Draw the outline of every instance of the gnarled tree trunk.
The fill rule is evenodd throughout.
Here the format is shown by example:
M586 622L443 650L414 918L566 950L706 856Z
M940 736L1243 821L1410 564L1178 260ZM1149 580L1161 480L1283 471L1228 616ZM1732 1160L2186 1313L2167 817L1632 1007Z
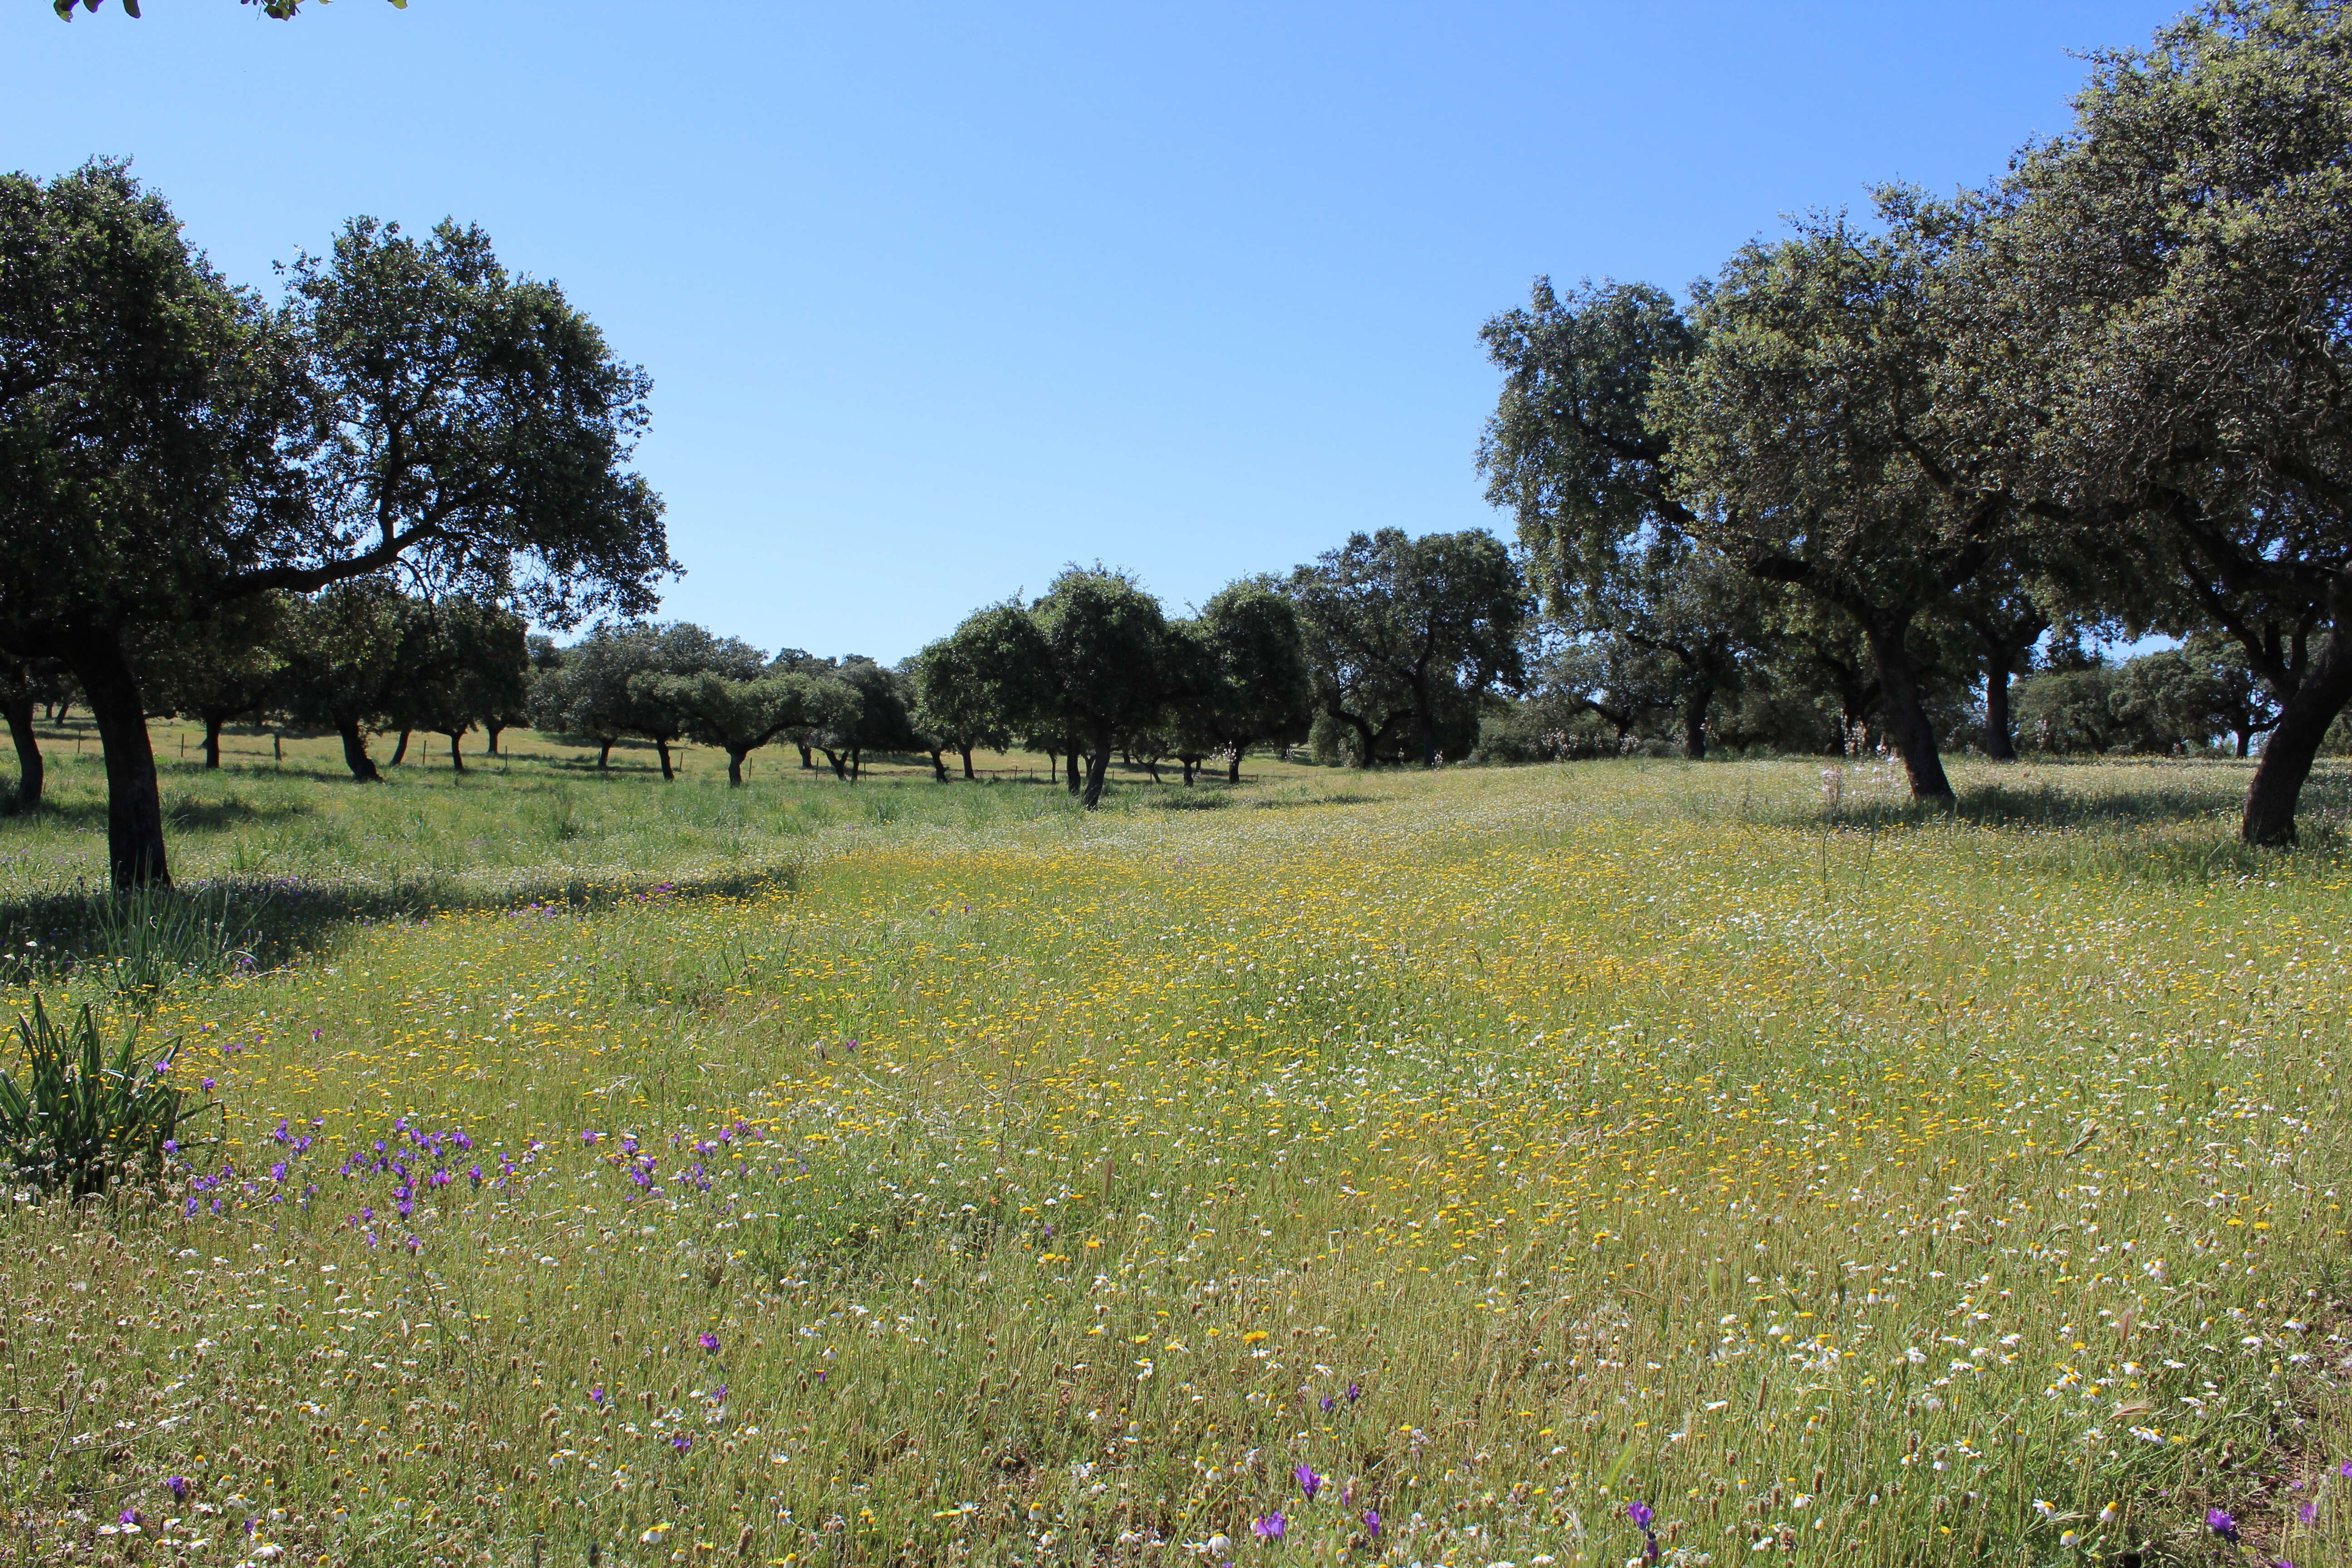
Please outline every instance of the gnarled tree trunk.
M2340 622L2327 628L2295 689L2281 702L2280 714L2250 783L2242 820L2242 839L2249 845L2288 846L2296 842L2294 817L2299 795L2331 724L2352 699L2352 649L2347 649Z
M74 669L101 739L109 789L109 849L111 883L116 889L171 886L161 816L159 782L139 687L114 627L76 628L60 639L60 651Z
M1111 739L1107 731L1097 736L1095 747L1088 760L1086 786L1082 803L1085 809L1096 809L1102 793L1111 753Z
M1986 662L1985 718L1981 742L1987 756L1994 761L2014 761L2016 757L2011 712L2011 684L2012 673L2007 658L1989 653Z
M4 710L20 770L16 800L20 810L36 810L41 805L45 783L45 763L33 725L35 701L29 695L0 702L0 712Z
M404 726L400 731L394 752L389 760L387 765L398 766L403 764L412 738L412 731Z
M1908 613L1881 612L1865 617L1864 632L1876 662L1889 734L1903 758L1915 799L1950 802L1954 797L1920 694L1907 648Z
M381 773L368 752L366 737L357 721L346 720L338 724L338 729L347 766L356 782L382 782Z
M1685 753L1689 760L1703 760L1707 752L1705 728L1714 691L1713 680L1695 677L1684 708Z

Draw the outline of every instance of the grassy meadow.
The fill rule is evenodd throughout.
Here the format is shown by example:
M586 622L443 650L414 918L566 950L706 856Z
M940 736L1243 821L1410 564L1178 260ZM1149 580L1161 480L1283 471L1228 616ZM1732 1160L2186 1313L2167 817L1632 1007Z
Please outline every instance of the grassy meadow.
M1620 763L1369 775L1254 761L1241 787L1122 780L1091 817L1013 761L997 784L935 785L919 769L845 786L770 751L738 792L707 752L672 787L530 737L461 778L415 753L381 790L340 783L327 745L241 737L221 773L184 766L161 726L175 867L216 958L143 990L92 952L131 939L87 890L100 864L96 760L52 744L54 811L0 821L0 931L15 957L9 1005L89 1002L215 1103L163 1195L79 1209L17 1192L5 1217L2 1562L443 1563L1627 1563L1649 1549L1675 1563L2352 1563L2347 934L2352 774L2315 779L2304 851L2257 856L2232 841L2242 769L2228 763L1966 764L1957 817L1912 812L1885 770L1811 762Z

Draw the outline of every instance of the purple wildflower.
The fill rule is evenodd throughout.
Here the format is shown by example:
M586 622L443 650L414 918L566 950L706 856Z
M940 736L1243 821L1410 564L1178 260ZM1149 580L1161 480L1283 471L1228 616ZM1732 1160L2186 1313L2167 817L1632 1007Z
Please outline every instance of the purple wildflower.
M1307 1500L1311 1502L1324 1483L1324 1478L1312 1469L1307 1464L1301 1463L1295 1468L1294 1475Z
M1326 1394L1319 1400L1319 1408L1328 1414L1334 1409L1336 1402L1333 1396Z
M118 1515L118 1522L125 1527L140 1525L142 1518L134 1507L127 1507Z
M2240 1542L2239 1527L2231 1514L2218 1508L2209 1510L2206 1519L2209 1528L2214 1534L2234 1544Z
M1284 1514L1277 1510L1267 1515L1259 1517L1253 1521L1252 1529L1254 1533L1266 1540L1280 1540L1286 1530L1287 1521Z
M591 1402L600 1409L604 1405L606 1397L603 1388L600 1384L592 1386L588 1394Z
M582 1141L585 1145L592 1146L598 1142L599 1134L592 1130L583 1130L581 1135Z
M715 1333L705 1331L698 1335L696 1342L707 1352L715 1353L720 1349L720 1341Z
M1380 1536L1381 1526L1381 1516L1377 1510L1368 1509L1361 1514L1361 1520L1368 1535L1375 1540Z
M1650 1531L1654 1515L1651 1506L1640 1501L1628 1503L1626 1510L1627 1516L1636 1529L1646 1533Z
M694 1439L691 1434L682 1432L676 1435L670 1439L671 1445L676 1451L682 1455L689 1451L692 1447Z
M162 1484L172 1492L176 1501L184 1501L189 1489L187 1480L183 1477L175 1474L166 1478Z
M1361 1390L1358 1384L1351 1383L1346 1390L1346 1397L1349 1403L1352 1405L1360 1400L1361 1396Z

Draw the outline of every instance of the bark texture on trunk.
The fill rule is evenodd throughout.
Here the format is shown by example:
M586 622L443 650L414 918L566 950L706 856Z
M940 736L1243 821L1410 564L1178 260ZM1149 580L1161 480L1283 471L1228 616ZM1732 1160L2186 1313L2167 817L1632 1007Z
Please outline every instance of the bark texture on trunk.
M943 759L945 747L931 749L929 753L934 769L936 782L942 783L951 782L950 774Z
M2011 703L2011 671L2005 658L1987 658L1985 711L1982 744L1988 757L1996 761L2015 761L2016 753L2013 740Z
M1683 716L1685 756L1691 760L1703 760L1706 753L1705 728L1713 693L1712 682L1698 680L1694 683L1685 703Z
M1864 628L1877 665L1888 731L1904 761L1914 799L1948 802L1954 798L1918 689L1906 645L1909 616L1880 614L1870 618Z
M45 783L45 763L33 725L34 703L29 696L0 704L0 710L4 710L20 770L16 800L20 810L35 810L41 805Z
M171 886L161 815L159 781L141 693L118 635L112 628L78 629L62 639L62 651L79 679L102 742L109 790L109 847L111 880L115 889Z
M1083 805L1089 811L1096 808L1102 794L1111 751L1110 738L1107 733L1097 737L1097 744L1088 763Z
M800 759L800 766L805 771L814 771L814 762L811 745L805 744L795 744Z
M225 719L207 715L205 719L205 731L203 742L204 764L207 770L217 770L220 766L220 749L221 734Z
M2329 626L2294 692L2285 699L2251 780L2242 821L2242 839L2251 846L2290 846L2296 842L2294 817L2300 793L2331 724L2352 699L2352 655L2339 623Z
M674 772L668 741L665 739L656 739L656 745L661 774L666 783L674 781Z
M972 747L967 744L959 748L963 772L963 777L968 781L977 781L972 760Z
M609 759L614 742L610 740L600 741L597 765L600 771L609 771Z
M729 787L733 788L740 787L743 782L741 770L744 759L748 754L748 751L730 748L727 750Z
M357 721L347 721L337 726L347 766L356 782L381 782L381 773L368 752L366 738Z

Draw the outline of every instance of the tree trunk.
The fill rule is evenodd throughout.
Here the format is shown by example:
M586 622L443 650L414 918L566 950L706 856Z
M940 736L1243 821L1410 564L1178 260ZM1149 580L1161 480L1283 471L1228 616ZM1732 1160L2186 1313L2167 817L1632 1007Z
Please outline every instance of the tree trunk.
M668 739L656 737L656 745L661 773L664 782L673 782L675 777Z
M2294 690L2284 699L2250 784L2242 822L2242 839L2251 846L2290 846L2296 842L2294 815L2301 790L2331 724L2352 699L2352 658L2339 620L2330 626ZM2330 598L2343 599L2341 589Z
M412 731L407 728L403 728L400 731L394 752L389 760L388 765L396 766L403 764L410 744Z
M856 782L863 776L862 746L852 746L850 752L850 774L852 782Z
M487 723L485 727L487 738L486 755L495 757L499 755L499 737L505 726L501 723Z
M740 787L743 782L741 770L744 758L748 755L748 750L727 748L729 787L733 788Z
M1705 727L1713 694L1713 682L1704 679L1695 679L1685 706L1683 717L1685 757L1690 760L1703 760L1706 753Z
M356 782L382 782L381 773L368 753L366 738L357 721L344 721L338 726L347 766Z
M203 743L205 769L216 770L220 767L221 732L226 720L222 717L207 715L204 718L205 732Z
M41 805L45 781L45 763L33 725L34 700L28 696L1 703L15 748L19 768L16 799L20 810L36 810Z
M454 772L461 773L465 771L461 749L462 731L442 731L447 736Z
M959 747L962 766L964 778L968 781L976 781L976 775L973 765L972 757L973 747L968 743Z
M1232 750L1229 760L1228 784L1237 784L1241 783L1241 763L1243 748L1237 744Z
M137 680L123 652L119 634L111 628L75 630L61 639L61 649L79 681L101 740L109 789L109 846L111 882L116 890L171 885L161 814L159 781Z
M823 748L833 772L837 780L848 783L848 778L844 753L838 753L828 748Z
M1906 643L1910 616L1879 612L1865 620L1864 631L1877 665L1888 731L1903 758L1914 799L1949 802L1954 799L1920 696Z
M1111 742L1108 733L1098 735L1093 753L1088 759L1087 783L1082 805L1090 811L1097 807L1102 793L1111 752Z
M1195 763L1192 758L1181 759L1183 769L1183 785L1188 788L1192 787L1194 781Z
M1156 785L1162 782L1160 774L1158 759L1148 759L1144 764L1149 773L1152 783Z
M803 743L795 743L800 758L800 765L805 771L814 771L813 754L811 746Z
M1985 717L1982 736L1982 746L1989 759L2006 762L2016 760L2011 710L2011 669L2005 655L1989 653L1986 659Z
M600 771L608 771L610 752L615 742L609 739L600 740L597 765Z
M944 783L950 782L950 776L943 760L943 754L946 748L943 746L931 748L929 752L934 770L936 782Z
M2245 760L2250 754L2250 745L2253 731L2241 727L2235 731L2236 739L2236 755L2239 760Z
M1067 763L1066 775L1068 792L1074 795L1080 795L1082 787L1080 762L1081 753L1074 738L1068 743L1066 755ZM1107 763L1108 754L1106 751L1105 756Z

